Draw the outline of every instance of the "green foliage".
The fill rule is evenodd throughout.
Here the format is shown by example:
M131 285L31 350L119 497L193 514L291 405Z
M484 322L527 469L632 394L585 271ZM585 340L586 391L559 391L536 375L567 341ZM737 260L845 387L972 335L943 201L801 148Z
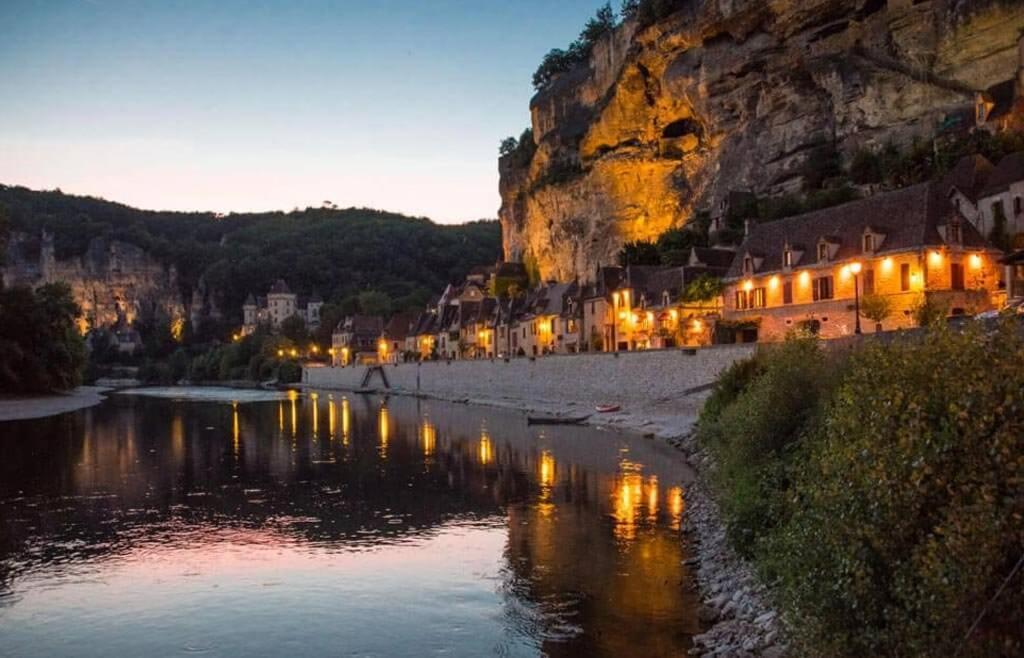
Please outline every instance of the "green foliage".
M527 273L527 281L528 285L531 289L539 285L541 276L538 259L531 253L527 253L522 260Z
M547 87L559 75L570 70L583 63L588 59L595 44L602 38L614 30L616 26L616 19L614 11L608 3L599 8L594 17L588 20L578 38L565 50L557 48L553 49L546 54L533 76L533 85L538 91Z
M523 168L529 165L536 151L536 145L533 134L532 128L526 128L517 140L515 137L509 137L503 140L499 148L499 153L503 160L514 168Z
M386 294L377 290L369 290L360 293L358 297L359 307L361 312L366 315L388 317L392 311L391 307L390 300Z
M74 301L70 288L64 282L44 285L34 291L23 286L0 291L0 391L16 393L39 393L68 390L80 384L86 360L85 346L76 326L76 320L80 315L80 309Z
M723 291L724 285L720 279L706 274L702 274L686 286L683 295L683 300L692 303L713 301L721 295Z
M867 294L862 297L860 301L860 315L876 323L880 323L892 315L892 305L889 296L873 294Z
M754 553L758 543L782 522L786 487L794 462L794 448L817 419L819 412L819 401L827 397L835 383L838 364L826 355L812 337L792 337L781 345L763 349L754 361L735 366L728 371L712 396L711 407L702 414L699 429L700 440L715 453L718 464L713 481L720 494L729 536L738 550L747 557Z
M670 15L685 6L683 0L623 0L620 13L624 20L636 19L641 27L647 26Z
M941 325L945 321L949 314L949 305L935 296L926 293L922 293L918 302L913 310L914 316L919 327L929 327L935 325Z
M301 317L294 315L284 319L281 323L280 331L281 335L287 338L296 344L304 344L309 342L309 336L305 322Z
M993 224L988 237L992 244L1005 252L1012 251L1012 239L1007 229L1007 220L1002 201L993 205Z
M577 162L573 161L559 160L551 163L548 167L531 185L531 190L536 191L545 187L561 185L572 181L582 176L584 172L582 166Z
M851 356L840 386L830 395L820 395L824 417L805 435L806 446L786 466L791 479L783 505L767 511L772 535L757 546L757 557L770 581L775 582L804 654L835 656L1016 656L1024 653L1024 572L1007 581L1024 547L1024 391L1024 341L1015 322L1010 321L990 334L974 329L959 334L936 326L921 340L884 344L871 341ZM981 621L966 641L973 622Z
M58 259L84 254L92 238L120 239L138 245L166 263L176 265L183 294L187 300L201 277L223 297L223 308L229 315L221 339L241 323L241 305L248 293L262 294L279 278L285 278L293 290L307 294L317 291L337 305L371 287L389 296L397 309L422 307L420 301L453 280L461 280L474 266L492 264L501 252L500 226L494 221L481 221L460 225L438 225L424 219L365 209L308 208L300 211L216 216L209 213L149 212L98 199L0 186L0 205L8 209L12 229L36 235L44 228L54 233Z
M618 262L620 266L625 267L631 265L661 265L661 255L655 243L647 241L633 241L625 244L618 254Z

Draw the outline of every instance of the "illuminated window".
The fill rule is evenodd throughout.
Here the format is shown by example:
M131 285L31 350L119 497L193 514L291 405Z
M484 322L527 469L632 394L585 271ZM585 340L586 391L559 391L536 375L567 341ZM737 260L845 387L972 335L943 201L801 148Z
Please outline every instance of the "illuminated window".
M742 290L738 290L735 294L735 306L737 310L745 310L750 308L749 303L749 296L747 292Z
M783 304L793 304L793 286L792 281L786 281L783 286Z
M791 268L793 263L793 258L792 249L786 248L783 254L783 266L786 268Z
M863 294L869 295L874 293L875 289L875 281L874 270L870 268L864 270L863 275Z
M755 289L750 293L751 297L750 301L751 305L751 308L766 308L766 290L763 286Z

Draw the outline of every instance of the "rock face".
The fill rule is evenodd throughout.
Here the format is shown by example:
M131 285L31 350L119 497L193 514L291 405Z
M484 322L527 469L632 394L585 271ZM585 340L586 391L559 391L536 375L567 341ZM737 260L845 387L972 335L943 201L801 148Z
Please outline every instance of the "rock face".
M8 246L7 265L2 271L4 286L23 285L35 286L55 282L65 282L71 287L75 300L82 309L81 330L85 331L92 328L111 327L120 321L130 324L139 319L161 318L170 321L183 320L185 314L175 268L165 266L142 249L132 244L94 238L83 256L58 261L54 253L53 236L44 232L40 238L22 233L13 233Z
M800 190L812 155L833 148L847 158L859 148L932 136L942 121L955 113L973 120L974 93L1020 75L1020 41L1024 20L1024 3L994 0L692 0L685 9L641 31L629 21L595 47L588 64L560 76L530 103L537 151L526 166L507 156L499 162L505 259L535 258L544 277L588 279L598 264L610 264L624 241L654 238L668 228L684 225L697 209L714 207L732 189L766 194Z

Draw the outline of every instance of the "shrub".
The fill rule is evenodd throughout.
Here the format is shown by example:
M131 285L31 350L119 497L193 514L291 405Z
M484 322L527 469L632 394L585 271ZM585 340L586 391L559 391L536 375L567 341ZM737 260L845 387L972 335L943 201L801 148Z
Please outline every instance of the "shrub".
M836 380L837 361L826 356L814 338L793 336L781 345L763 349L754 365L738 366L726 375L732 382L715 391L711 412L702 415L699 430L701 441L713 451L718 463L713 480L721 495L721 507L727 521L728 533L738 551L745 555L752 555L758 542L773 528L786 520L782 513L794 448L820 411L819 401L829 394ZM729 404L730 388L735 390L739 384L740 390Z
M778 580L781 599L796 623L796 638L808 654L836 656L1021 656L1024 644L1024 573L1006 581L1021 557L1024 544L1024 368L1024 341L1015 325L1008 323L988 336L975 329L960 334L938 325L921 340L868 345L851 356L843 382L828 402L821 422L811 429L788 503L771 537L761 545L761 562L769 578ZM977 619L978 627L964 640Z
M942 323L949 315L949 305L933 295L922 293L920 300L913 310L916 322L921 327L927 327Z
M892 314L892 305L889 297L883 295L871 294L865 294L860 301L860 312L863 317L879 325Z

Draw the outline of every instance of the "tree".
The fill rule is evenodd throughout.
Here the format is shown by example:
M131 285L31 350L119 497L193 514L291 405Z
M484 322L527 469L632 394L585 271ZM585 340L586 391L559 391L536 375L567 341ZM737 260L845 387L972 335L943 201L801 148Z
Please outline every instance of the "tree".
M280 329L282 335L296 344L303 344L309 341L309 335L307 330L305 321L297 315L292 315L282 321Z
M937 297L923 292L919 301L914 310L914 317L919 327L929 327L940 323L948 317L949 309L948 304L939 300Z
M684 301L693 303L713 301L722 294L723 286L721 279L702 273L699 277L687 285L684 291L683 296Z
M860 301L860 314L865 318L872 321L876 324L876 330L881 331L882 323L892 314L892 306L889 298L881 295L873 294L865 294Z
M510 155L517 150L519 143L515 137L510 136L501 141L499 148L499 154L502 156Z
M364 315L385 316L390 315L391 305L390 299L387 294L377 290L369 290L360 293L358 296L358 302L360 310Z
M45 284L35 291L26 287L15 287L8 290L0 290L0 352L5 356L0 362L0 390L22 393L38 393L68 390L79 384L86 361L85 345L76 325L80 310L73 298L70 288L64 283Z
M647 241L633 241L625 244L618 254L618 259L619 265L625 267L631 265L661 265L661 256L655 244Z

